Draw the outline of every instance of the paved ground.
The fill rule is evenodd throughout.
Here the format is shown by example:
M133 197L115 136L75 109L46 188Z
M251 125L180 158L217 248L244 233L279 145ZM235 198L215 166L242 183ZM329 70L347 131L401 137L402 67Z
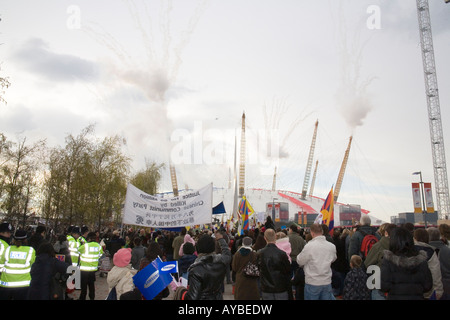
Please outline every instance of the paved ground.
M96 293L95 300L105 300L108 294L108 287L106 279L106 274L102 277L100 276L100 272L96 272L96 278L95 287ZM223 296L224 300L234 300L234 296L232 294L232 285L226 283L225 288L225 292ZM74 299L78 299L80 294L81 290L75 290L71 295ZM169 296L163 300L171 300L173 295L172 289L171 292Z

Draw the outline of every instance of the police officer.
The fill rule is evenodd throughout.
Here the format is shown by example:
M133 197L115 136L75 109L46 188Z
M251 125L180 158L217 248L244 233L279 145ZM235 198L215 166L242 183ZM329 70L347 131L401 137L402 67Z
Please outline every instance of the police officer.
M103 253L103 249L99 243L95 241L96 239L96 234L93 232L89 232L87 236L87 242L79 248L79 261L81 279L81 290L79 300L85 300L87 295L87 290L89 287L89 298L94 301L95 297L95 273L98 269L99 260Z
M81 228L81 234L79 238L78 239L79 243L80 241L80 246L86 243L87 242L86 238L88 233L89 233L89 230L87 226L83 225Z
M9 247L11 239L11 235L13 230L12 224L6 222L0 224L0 260L2 259L1 258L4 254L6 249ZM2 271L4 266L1 262L0 265L0 274Z
M79 227L77 226L73 226L69 228L70 235L67 235L67 240L69 244L69 249L72 262L72 266L76 267L78 266L79 258L79 254L78 250L80 246L80 242L78 240L79 237L81 232Z
M0 259L0 263L4 263L4 269L0 277L0 300L26 300L31 280L31 274L30 276L31 266L35 260L36 254L34 248L26 245L27 234L25 230L17 230L14 235L14 243L7 248L6 249L4 255Z

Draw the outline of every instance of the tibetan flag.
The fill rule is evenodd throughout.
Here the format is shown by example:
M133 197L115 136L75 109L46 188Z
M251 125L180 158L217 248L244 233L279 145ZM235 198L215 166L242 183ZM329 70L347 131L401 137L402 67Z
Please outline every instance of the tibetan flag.
M250 205L245 196L243 196L239 206L239 213L242 218L242 231L244 230L248 230L249 228L249 215L254 213L254 211L252 207Z
M326 224L328 227L331 235L334 227L334 202L333 187L332 187L326 199L325 200L323 205L321 209L322 220L322 224Z

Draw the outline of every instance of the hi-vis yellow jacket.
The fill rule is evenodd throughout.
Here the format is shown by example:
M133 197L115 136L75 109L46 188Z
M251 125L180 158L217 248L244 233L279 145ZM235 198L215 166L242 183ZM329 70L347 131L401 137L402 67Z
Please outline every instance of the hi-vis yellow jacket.
M34 263L36 255L34 248L29 246L22 246L18 247L13 245L5 249L4 255L0 259L0 264L5 264L0 278L0 286L9 288L20 287L26 287L30 285L31 277L30 273L32 264Z
M81 271L97 271L100 257L101 257L103 253L103 249L98 243L94 241L95 242L87 242L79 248L78 252L79 252L80 263L79 265Z
M72 262L72 264L75 268L78 264L79 260L79 254L78 250L80 246L80 242L72 236L68 234L67 239L67 240L69 244L69 249Z

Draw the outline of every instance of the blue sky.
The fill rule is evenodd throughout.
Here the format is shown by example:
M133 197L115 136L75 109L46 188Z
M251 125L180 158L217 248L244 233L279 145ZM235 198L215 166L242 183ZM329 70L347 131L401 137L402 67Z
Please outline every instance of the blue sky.
M314 195L325 197L337 178L349 137L354 137L339 202L359 204L384 220L399 212L413 211L411 184L419 179L411 172L422 171L424 180L434 182L416 8L414 0L276 1L271 0L75 1L30 1L17 0L3 2L0 25L1 75L8 76L12 85L5 94L7 104L1 106L0 129L10 140L21 134L30 140L46 138L50 146L64 144L64 137L70 133L76 134L91 123L96 123L96 135L123 135L127 141L126 151L132 158L135 171L142 167L146 159L176 164L180 187L199 188L211 181L218 187L227 187L234 154L234 135L239 138L242 111L246 112L248 137L246 186L257 188L271 188L274 165L278 167L277 188L301 192L307 159L315 122L320 121L314 160L320 160ZM450 141L449 87L450 67L446 59L450 53L450 5L438 0L430 2L444 135L444 141ZM266 134L272 135L279 155L273 161L265 161L267 139ZM172 189L167 169L161 184L161 192Z

